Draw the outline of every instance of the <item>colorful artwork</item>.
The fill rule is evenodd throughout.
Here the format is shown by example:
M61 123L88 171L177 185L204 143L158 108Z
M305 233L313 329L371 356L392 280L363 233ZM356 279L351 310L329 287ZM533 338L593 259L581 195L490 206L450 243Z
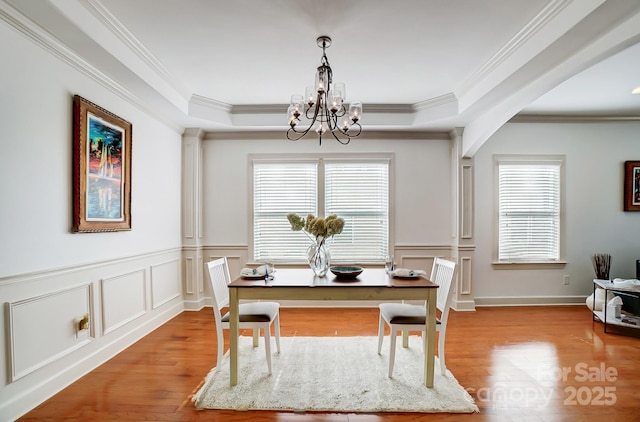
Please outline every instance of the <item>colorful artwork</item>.
M79 96L74 96L74 137L73 141L74 161L74 177L73 232L97 232L131 230L130 207L131 187L131 148L132 128L130 123Z
M640 161L626 161L625 166L624 200L624 211L640 211Z
M633 200L632 204L635 205L639 205L640 207L640 167L634 167L632 171L633 173L633 184L632 188L633 196Z
M89 113L89 124L87 165L86 216L87 221L122 220L123 214L121 197L122 193L123 173L123 149L124 129L114 126Z

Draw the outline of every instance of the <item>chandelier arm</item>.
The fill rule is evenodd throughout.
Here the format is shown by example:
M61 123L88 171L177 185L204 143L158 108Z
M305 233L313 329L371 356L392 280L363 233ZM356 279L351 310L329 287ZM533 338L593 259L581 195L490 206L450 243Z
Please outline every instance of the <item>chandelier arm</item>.
M313 127L319 116L322 123L322 116L320 108L323 103L321 94L318 94L317 101L313 107L308 107L305 112L305 116L311 121L307 127L304 131L299 131L292 127L287 131L287 138L292 141L297 141L304 137ZM300 134L296 137L292 137L290 133ZM313 117L308 113L313 109L314 111Z
M314 111L312 116L308 114L312 109L312 107L308 107L305 113L306 118L312 120L310 124L311 127L315 122L319 113L322 101L322 95L318 94L315 105L314 104L313 109Z
M338 131L331 131L331 133L333 136L335 140L344 145L348 145L352 138L340 130L336 130ZM336 133L336 132L346 136L346 139L341 139Z
M301 139L308 133L310 128L302 132L296 131L295 129L291 128L287 130L287 139L291 141L297 141ZM291 133L299 134L300 135L296 137L292 137Z
M351 125L347 131L348 132L350 132L353 127L357 126L357 132L353 134L349 133L348 137L349 136L352 137L356 137L360 135L362 131L362 126L358 123L356 122Z

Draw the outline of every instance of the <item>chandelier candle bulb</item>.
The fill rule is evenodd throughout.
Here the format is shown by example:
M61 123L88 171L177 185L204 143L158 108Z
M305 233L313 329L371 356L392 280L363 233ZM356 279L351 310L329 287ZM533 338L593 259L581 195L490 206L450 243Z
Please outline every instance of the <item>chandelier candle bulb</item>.
M321 64L317 69L315 77L315 85L306 87L304 96L295 95L291 96L291 104L287 112L290 128L287 132L287 138L292 141L297 141L303 138L312 128L319 134L319 142L321 146L323 134L329 132L335 140L344 145L348 144L352 138L358 137L362 131L362 126L358 123L362 115L362 103L355 101L349 106L345 104L346 96L346 87L344 83L340 82L333 83L332 76L332 70L326 55L326 49L331 45L332 39L327 36L321 36L316 39L317 44L323 51L321 59ZM296 129L302 115L309 121L308 126L304 129Z
M334 90L335 95L341 99L341 101L345 101L346 99L346 87L344 83L340 82L335 82L334 85L333 92Z
M355 101L350 105L349 112L350 116L354 123L358 121L361 117L362 113L362 104L359 102Z
M310 107L314 105L315 101L315 97L316 91L315 92L313 86L307 86L305 92L305 98L307 99L307 103Z

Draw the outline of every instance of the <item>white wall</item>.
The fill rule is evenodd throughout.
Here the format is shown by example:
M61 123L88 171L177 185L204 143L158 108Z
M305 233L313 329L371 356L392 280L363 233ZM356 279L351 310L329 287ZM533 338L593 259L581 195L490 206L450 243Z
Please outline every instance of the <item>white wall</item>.
M2 122L0 180L0 198L2 217L0 221L0 276L89 262L179 246L181 241L178 222L180 215L180 174L181 134L152 118L49 53L0 21L1 92L0 97L0 118ZM117 115L133 124L132 176L132 231L108 234L74 234L70 233L72 198L72 98L76 93Z
M0 20L0 128L0 298L3 308L0 318L3 334L0 339L0 420L12 420L160 325L183 309L181 290L181 236L180 229L181 133L147 114L116 94L108 82L96 80L78 69L79 64L67 62ZM133 123L132 164L132 231L117 233L71 234L72 211L72 98L76 93ZM86 312L90 317L90 330L76 335L76 323Z
M476 249L473 270L473 285L477 303L505 302L504 298L518 297L510 303L526 303L526 298L541 302L548 297L563 297L570 301L572 297L589 295L592 290L592 280L595 276L590 258L593 253L610 253L612 257L611 277L635 278L635 260L640 259L640 212L623 212L624 160L640 160L640 122L620 122L615 123L547 123L513 123L505 125L474 155L475 183L475 231ZM565 247L567 264L565 268L530 270L493 269L495 237L494 227L494 203L493 154L543 154L566 155ZM571 276L570 285L563 285L564 274Z
M395 237L391 244L417 246L450 245L452 241L451 234L451 220L453 216L450 197L452 190L449 167L451 163L451 141L446 139L355 139L349 145L343 146L329 138L323 140L322 146L318 146L317 135L309 135L309 139L293 142L286 140L283 132L282 139L266 139L252 140L226 139L204 140L203 145L203 164L204 236L203 245L236 245L248 246L250 225L248 212L250 180L249 154L367 153L395 153L395 203L391 204L395 213Z

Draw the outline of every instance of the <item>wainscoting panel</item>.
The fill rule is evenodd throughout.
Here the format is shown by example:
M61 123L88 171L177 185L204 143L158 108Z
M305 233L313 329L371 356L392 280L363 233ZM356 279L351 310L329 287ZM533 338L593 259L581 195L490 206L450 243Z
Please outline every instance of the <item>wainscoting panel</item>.
M91 293L91 285L84 285L78 287L35 297L12 303L6 305L8 317L9 335L9 350L11 365L11 383L53 361L72 352L87 343L91 341L89 330L78 332L78 322L86 315L90 315Z
M114 330L124 325L145 314L147 309L146 304L146 274L145 270L139 270L133 272L101 280L102 296L103 326L103 336Z
M185 266L185 293L189 295L196 293L196 289L194 288L194 284L197 280L194 274L195 270L194 263L194 258L189 256L184 256Z
M460 283L460 295L467 295L471 294L471 275L472 273L471 268L472 262L471 258L467 257L462 257L460 260L460 269L459 273Z
M395 257L396 267L420 270L423 270L427 272L427 277L430 273L433 265L433 260L437 257L451 259L452 251L452 247L443 245L427 246L410 246L400 245L395 247L394 255Z
M182 298L182 275L180 269L182 247L80 265L9 276L0 278L0 297L3 304L0 321L5 333L0 339L0 420L16 420L24 413L118 353L184 310ZM89 323L87 330L79 330L79 322L87 314Z
M174 260L151 266L151 280L152 302L152 308L155 309L174 299L182 296L180 277L181 271L180 259Z

